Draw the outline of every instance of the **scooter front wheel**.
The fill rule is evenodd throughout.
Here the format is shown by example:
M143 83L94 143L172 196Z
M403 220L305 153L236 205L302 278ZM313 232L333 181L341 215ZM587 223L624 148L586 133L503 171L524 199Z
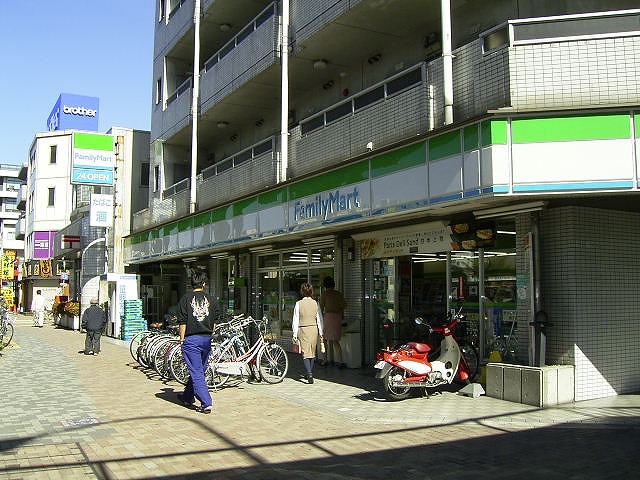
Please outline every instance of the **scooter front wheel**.
M409 397L411 392L409 386L397 386L393 385L394 378L399 376L403 378L406 376L406 371L398 367L393 366L382 379L384 390L390 400L396 401L403 400Z

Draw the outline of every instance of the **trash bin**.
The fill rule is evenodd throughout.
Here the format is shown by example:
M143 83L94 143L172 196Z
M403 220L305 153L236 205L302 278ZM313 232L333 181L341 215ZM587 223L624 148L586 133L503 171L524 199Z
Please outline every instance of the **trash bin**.
M343 338L341 340L341 345L343 358L343 362L347 365L348 368L361 368L362 361L360 332L349 332L344 334Z

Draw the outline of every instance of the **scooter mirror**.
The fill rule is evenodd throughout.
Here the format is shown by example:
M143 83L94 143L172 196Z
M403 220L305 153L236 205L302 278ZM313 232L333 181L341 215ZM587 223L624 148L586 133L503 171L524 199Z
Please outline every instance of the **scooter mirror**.
M419 325L421 325L425 324L424 319L421 317L416 317L415 319L415 323Z

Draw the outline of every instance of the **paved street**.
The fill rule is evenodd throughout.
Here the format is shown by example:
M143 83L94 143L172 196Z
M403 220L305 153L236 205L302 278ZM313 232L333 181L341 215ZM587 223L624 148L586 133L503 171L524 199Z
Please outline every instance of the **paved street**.
M80 355L85 335L47 325L43 328L31 327L31 316L18 316L13 347L1 351L2 411L0 430L0 479L198 479L479 479L604 479L637 478L636 458L640 450L640 396L632 395L541 409L485 397L470 398L451 392L399 402L385 402L370 370L316 369L317 381L311 386L299 380L300 360L291 356L290 374L281 385L242 384L214 392L214 413L207 416L179 405L174 397L182 385L164 380L133 362L126 343L104 337L100 356Z

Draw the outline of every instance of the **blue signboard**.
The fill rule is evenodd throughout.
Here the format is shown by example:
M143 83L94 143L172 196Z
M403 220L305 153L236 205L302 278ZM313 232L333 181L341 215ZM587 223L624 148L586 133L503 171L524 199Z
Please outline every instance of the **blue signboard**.
M72 168L72 176L71 183L94 185L105 185L112 186L114 181L113 170L99 170L87 168Z
M59 97L50 114L47 120L47 128L49 131L60 130L75 130L98 131L99 101L98 97L91 97L79 95L62 93Z

